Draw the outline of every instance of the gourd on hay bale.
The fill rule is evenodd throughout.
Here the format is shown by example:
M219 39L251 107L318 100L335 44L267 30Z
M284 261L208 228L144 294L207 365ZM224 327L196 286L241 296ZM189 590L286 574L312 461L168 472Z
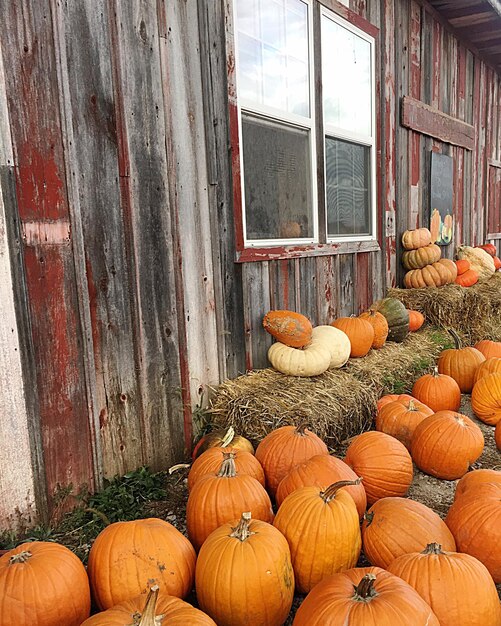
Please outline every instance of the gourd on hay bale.
M436 288L406 289L389 289L388 296L398 298L407 308L422 311L429 323L445 328L455 328L466 341L473 344L482 339L501 340L501 274L497 273L487 280L468 288L457 285L448 285Z
M446 335L435 329L427 329L411 335L402 343L388 343L379 350L372 350L365 358L351 359L343 369L328 371L316 377L298 377L286 376L270 368L254 371L223 383L215 389L209 410L213 426L219 428L233 427L235 431L256 443L272 430L284 425L305 423L331 447L335 447L348 438L370 428L376 409L377 400L384 393L392 392L398 383L398 391L409 390L418 376L429 370L444 347L450 343Z

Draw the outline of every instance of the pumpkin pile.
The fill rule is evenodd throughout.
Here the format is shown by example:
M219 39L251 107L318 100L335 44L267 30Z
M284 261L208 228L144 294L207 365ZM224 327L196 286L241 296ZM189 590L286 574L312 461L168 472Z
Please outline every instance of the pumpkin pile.
M402 245L405 250L402 255L402 263L407 272L404 278L405 288L438 287L455 282L457 275L457 267L451 260L441 258L441 250L439 246L432 242L432 235L426 227L405 231L402 236Z
M313 327L309 319L300 313L284 310L270 311L263 317L263 328L277 340L268 350L268 358L274 369L286 375L310 377L319 375L330 369L342 368L350 358L358 358L366 356L371 349L381 349L387 341L403 342L409 333L419 330L425 321L423 314L417 311L407 310L401 302L394 298L386 298L373 304L369 309L358 316L342 317L335 319L331 324Z

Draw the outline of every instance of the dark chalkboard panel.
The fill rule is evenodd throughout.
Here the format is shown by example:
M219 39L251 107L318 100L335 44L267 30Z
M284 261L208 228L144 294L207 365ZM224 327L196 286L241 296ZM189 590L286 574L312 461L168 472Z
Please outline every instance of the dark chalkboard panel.
M431 157L430 194L430 230L432 234L432 240L439 245L448 245L451 241L453 237L453 158L443 154L432 152Z

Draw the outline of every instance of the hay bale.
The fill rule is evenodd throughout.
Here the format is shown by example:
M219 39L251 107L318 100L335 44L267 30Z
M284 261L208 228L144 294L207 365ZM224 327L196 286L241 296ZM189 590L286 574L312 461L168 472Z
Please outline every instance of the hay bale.
M326 372L319 376L308 378L286 376L272 369L257 370L223 383L215 390L209 410L212 425L219 428L233 426L238 433L248 437L255 445L272 429L288 424L298 424L305 421L333 449L346 439L370 428L375 412L377 400L381 395L395 391L400 393L411 387L415 379L422 373L429 370L448 340L445 334L431 327L411 335L401 344L389 343L379 350L373 350L364 358L350 360L344 368Z
M467 288L455 284L437 288L407 289L392 289L388 290L388 296L397 298L408 308L417 310L422 312L430 323L445 329L452 328L458 331L467 344L472 345L482 339L501 340L501 274L497 273L488 280Z

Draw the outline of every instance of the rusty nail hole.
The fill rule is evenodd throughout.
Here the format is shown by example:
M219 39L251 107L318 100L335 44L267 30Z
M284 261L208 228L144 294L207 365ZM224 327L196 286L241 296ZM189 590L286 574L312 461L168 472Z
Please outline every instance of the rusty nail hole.
M122 443L120 446L120 451L122 451L126 448L125 447Z
M125 393L121 393L123 394L120 394L120 398L121 402L125 403L127 400L127 395Z
M167 337L170 337L172 333L172 331L169 327L165 326L164 328L164 332Z
M24 45L24 52L28 53L27 52L29 51L29 47L26 45Z

